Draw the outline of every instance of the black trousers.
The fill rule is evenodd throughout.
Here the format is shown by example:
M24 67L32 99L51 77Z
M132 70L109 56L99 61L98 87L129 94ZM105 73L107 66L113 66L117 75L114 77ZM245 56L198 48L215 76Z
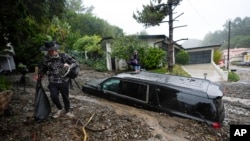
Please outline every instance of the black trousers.
M64 104L65 111L68 112L69 112L70 107L69 94L69 82L66 82L62 83L50 83L48 87L50 91L50 96L53 102L59 110L62 110L62 104L60 102L59 97L59 93L61 93Z

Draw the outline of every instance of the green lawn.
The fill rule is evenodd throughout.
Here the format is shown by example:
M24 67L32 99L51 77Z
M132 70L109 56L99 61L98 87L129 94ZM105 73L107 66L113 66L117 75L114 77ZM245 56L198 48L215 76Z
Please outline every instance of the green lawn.
M170 73L169 74L181 76L192 77L184 70L183 69L181 65L174 65L173 71L174 72ZM150 72L161 73L169 73L167 71L167 67L162 67L162 68L151 70L146 70Z

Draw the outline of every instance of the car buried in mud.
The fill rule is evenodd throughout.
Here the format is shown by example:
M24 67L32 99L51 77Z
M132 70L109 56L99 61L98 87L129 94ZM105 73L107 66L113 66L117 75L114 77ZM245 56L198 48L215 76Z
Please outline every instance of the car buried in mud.
M152 108L158 111L164 112L169 114L191 119L207 123L215 128L220 128L224 119L225 115L224 106L222 99L223 93L219 84L214 83L209 80L197 78L190 77L186 77L164 74L155 73L149 72L142 72L138 73L132 72L125 73L121 73L111 77L102 79L91 80L84 83L82 87L82 91L88 94L93 94L97 96L112 98L121 99L129 103L134 103L135 105L139 105Z

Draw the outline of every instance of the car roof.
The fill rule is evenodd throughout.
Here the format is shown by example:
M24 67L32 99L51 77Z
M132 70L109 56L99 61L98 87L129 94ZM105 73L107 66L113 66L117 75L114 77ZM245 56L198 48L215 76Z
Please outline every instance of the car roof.
M115 76L119 78L134 79L139 79L156 83L166 85L166 84L175 86L185 88L191 89L204 92L206 93L208 89L208 87L211 83L211 81L206 79L196 78L190 77L186 77L173 75L156 73L148 72L139 72L141 73L127 72L129 73L124 73L118 74Z

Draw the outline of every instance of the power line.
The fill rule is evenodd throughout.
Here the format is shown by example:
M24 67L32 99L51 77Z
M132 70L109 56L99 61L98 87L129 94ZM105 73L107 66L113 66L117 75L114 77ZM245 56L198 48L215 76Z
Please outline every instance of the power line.
M208 28L210 24L209 23L206 19L205 17L204 19L204 15L203 17L198 10L193 6L189 0L187 0L192 9L198 14L196 15L199 15L203 21L203 22L207 24Z

